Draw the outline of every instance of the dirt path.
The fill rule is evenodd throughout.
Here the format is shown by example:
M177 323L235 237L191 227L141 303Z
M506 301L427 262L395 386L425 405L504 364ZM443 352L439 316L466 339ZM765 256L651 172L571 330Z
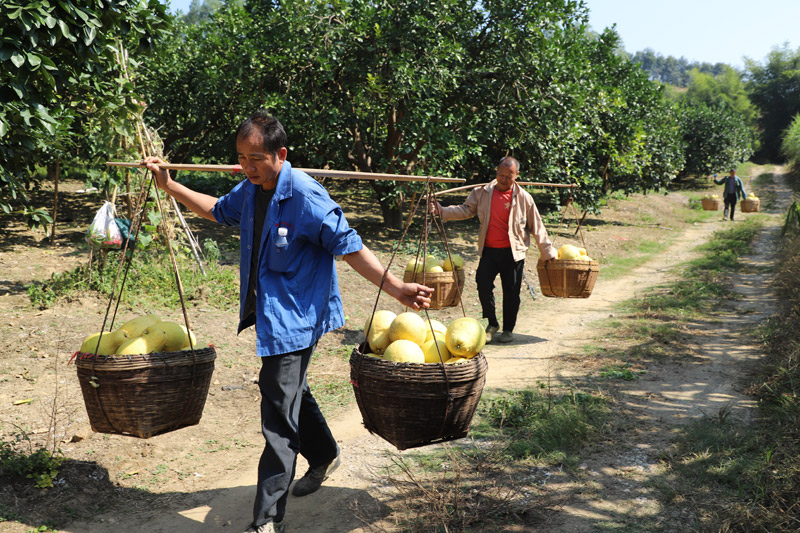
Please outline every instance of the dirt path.
M627 383L617 393L617 404L631 421L632 428L622 446L596 453L582 465L583 479L570 479L556 472L548 474L548 490L562 498L547 531L592 531L599 524L623 526L636 519L656 518L661 510L647 482L659 472L657 457L672 437L671 430L683 421L729 407L739 416L746 416L753 403L737 391L736 375L740 362L759 357L758 347L747 340L746 332L770 314L773 304L765 265L771 264L779 228L777 215L770 216L753 255L747 258L748 268L733 281L742 298L727 317L691 324L691 344L698 346L697 357L688 363L651 368L641 379ZM507 346L490 345L484 350L489 362L488 388L521 388L550 379L562 381L586 376L587 370L572 357L591 337L592 323L613 314L615 305L669 279L673 267L697 255L695 249L724 224L717 219L696 225L676 236L666 252L618 279L606 281L601 276L590 299L540 299L524 308L518 322L516 342ZM309 497L289 499L287 516L290 532L331 533L369 531L389 524L364 524L351 510L356 499L365 516L376 516L381 503L373 496L382 481L374 472L387 461L385 452L395 448L364 430L358 410L353 408L329 421L342 449L343 464L317 493ZM192 494L192 504L155 511L141 508L123 516L105 515L90 523L77 523L62 531L94 533L139 531L177 533L243 530L249 521L258 453L252 453L209 488ZM304 473L306 466L300 458L297 472Z

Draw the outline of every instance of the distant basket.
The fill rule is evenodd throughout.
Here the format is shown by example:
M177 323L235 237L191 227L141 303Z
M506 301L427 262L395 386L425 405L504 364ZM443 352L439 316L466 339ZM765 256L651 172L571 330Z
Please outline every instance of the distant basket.
M366 429L388 441L400 450L457 439L466 436L482 392L488 366L485 358L481 352L473 358L457 364L441 364L398 363L363 355L363 346L354 348L350 360L350 374L355 396Z
M757 200L747 199L743 199L740 204L741 204L741 211L745 213L755 212L759 211L760 204L760 200L756 199Z
M416 272L408 270L404 272L403 281L407 283L412 282L420 283L436 290L431 296L430 309L439 309L459 305L465 282L465 276L463 268L454 271L436 272Z
M701 201L703 210L714 211L718 210L721 206L721 202L719 199L707 198L702 198Z
M599 274L599 262L594 260L590 261L582 260L565 260L555 259L546 263L540 259L537 265L537 268L542 294L547 297L574 298L589 298Z
M117 434L146 438L199 423L207 396L216 357L215 349L210 346L201 349L130 356L98 356L86 353L77 353L75 363L84 401L93 432Z

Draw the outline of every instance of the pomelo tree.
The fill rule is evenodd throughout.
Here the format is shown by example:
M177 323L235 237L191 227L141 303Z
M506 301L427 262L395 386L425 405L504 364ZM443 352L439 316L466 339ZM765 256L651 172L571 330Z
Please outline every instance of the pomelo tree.
M125 115L135 107L131 97L132 86L119 80L115 54L124 45L139 51L150 50L168 19L164 6L154 0L147 2L129 2L118 0L94 0L77 3L48 0L9 0L0 3L0 154L0 209L7 213L20 207L32 226L41 225L51 220L45 209L29 207L26 191L36 185L35 169L37 165L48 166L48 174L52 176L59 160L85 154L89 138L85 134L100 121L106 127L124 128L121 121L114 119Z

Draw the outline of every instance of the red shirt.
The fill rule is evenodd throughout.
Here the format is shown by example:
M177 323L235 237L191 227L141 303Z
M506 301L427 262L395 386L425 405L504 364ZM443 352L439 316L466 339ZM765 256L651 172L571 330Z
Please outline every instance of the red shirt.
M490 218L485 242L485 246L493 248L509 248L511 245L509 235L509 228L508 223L510 216L511 206L513 191L513 187L503 193L495 188L492 198Z

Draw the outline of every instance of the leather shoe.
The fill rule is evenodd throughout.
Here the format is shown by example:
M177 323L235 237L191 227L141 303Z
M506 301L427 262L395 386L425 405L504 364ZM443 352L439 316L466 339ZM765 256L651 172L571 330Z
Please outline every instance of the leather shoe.
M310 468L302 478L296 482L292 490L293 495L299 497L310 494L318 490L321 485L340 464L340 454L337 453L336 458L329 463L315 468Z

